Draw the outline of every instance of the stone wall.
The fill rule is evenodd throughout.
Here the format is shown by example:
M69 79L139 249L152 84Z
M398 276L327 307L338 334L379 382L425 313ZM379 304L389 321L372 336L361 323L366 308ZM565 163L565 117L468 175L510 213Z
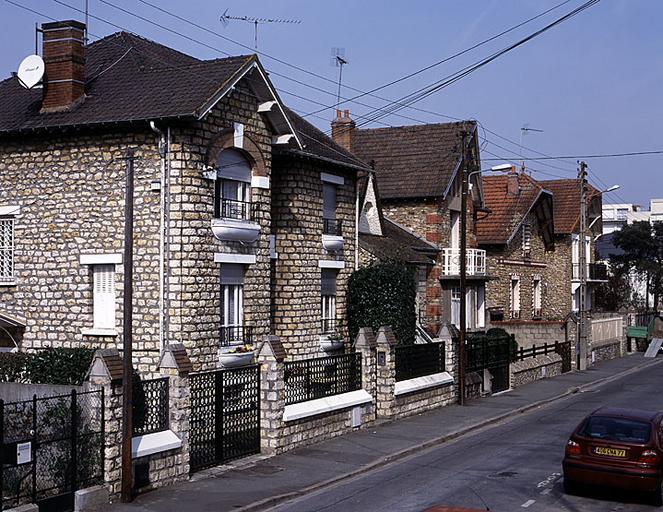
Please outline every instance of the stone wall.
M618 358L622 356L622 346L623 342L618 339L606 341L596 344L592 343L590 355L593 363Z
M535 344L540 346L546 343L551 344L556 341L562 342L566 341L565 337L564 322L558 321L508 321L504 322L492 322L488 328L500 328L514 335L519 347L528 348Z
M557 376L562 375L562 357L557 354L549 354L526 359L510 364L511 380L511 388L516 388L534 381Z
M400 395L395 398L393 413L390 419L397 419L419 414L437 408L456 403L457 401L457 396L453 383L430 388L421 391Z

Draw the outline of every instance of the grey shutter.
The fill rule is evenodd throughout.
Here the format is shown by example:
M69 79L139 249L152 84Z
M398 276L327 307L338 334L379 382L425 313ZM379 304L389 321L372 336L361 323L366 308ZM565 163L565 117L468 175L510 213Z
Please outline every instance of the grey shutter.
M322 269L321 274L321 295L336 295L336 287L337 271L333 269Z
M323 218L328 219L336 219L336 186L332 184L327 183L323 183Z
M244 276L245 266L241 264L227 264L223 263L225 264L221 264L221 285L243 285L244 280Z
M217 177L224 179L228 179L250 183L251 181L251 167L249 162L242 153L236 150L227 149L221 152L217 160Z

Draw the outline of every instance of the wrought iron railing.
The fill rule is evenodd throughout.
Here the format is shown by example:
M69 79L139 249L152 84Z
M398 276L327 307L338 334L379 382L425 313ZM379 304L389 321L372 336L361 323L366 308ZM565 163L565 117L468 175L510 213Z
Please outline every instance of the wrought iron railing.
M433 374L440 373L445 371L445 346L444 342L429 343L397 346L395 350L395 358L396 381L402 381Z
M255 219L258 208L258 204L250 201L245 201L233 199L221 198L219 202L216 206L215 216L218 218L233 219L238 220L251 221Z
M336 332L336 319L332 318L328 318L326 319L322 319L321 322L321 332L324 334L328 334Z
M586 265L587 269L587 279L595 281L607 281L608 278L607 273L607 265L600 263L589 263ZM581 278L580 273L581 267L579 263L572 263L572 277L574 280L578 280Z
M284 371L285 379L285 390L286 404L292 404L344 393L361 389L362 385L362 361L360 353L353 353L286 362Z
M169 429L169 381L168 377L145 380L134 379L133 384L133 395L132 399L133 407L133 436L138 436L163 431Z
M342 236L342 220L323 218L323 234L328 235Z
M467 275L474 276L481 276L486 275L486 251L479 249L467 249L466 258L467 266L466 264ZM443 248L443 275L448 276L460 275L460 248Z
M240 345L247 345L253 343L253 334L252 327L248 326L222 326L220 332L220 342L221 346Z
M472 372L481 371L485 369L492 369L507 365L514 360L515 352L515 338L511 335L477 335L467 340L466 345L466 372Z

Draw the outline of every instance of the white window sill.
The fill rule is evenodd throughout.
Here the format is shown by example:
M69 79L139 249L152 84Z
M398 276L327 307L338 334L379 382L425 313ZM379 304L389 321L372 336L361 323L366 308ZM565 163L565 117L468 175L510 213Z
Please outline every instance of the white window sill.
M12 281L0 281L0 287L10 287L18 285L16 284L18 283L14 280L10 280Z
M180 448L182 444L181 439L171 430L164 431L135 437L132 438L132 457L134 459L162 452Z
M330 412L360 405L367 403L372 402L372 396L368 393L364 389L308 401L289 405L286 406L283 415L283 420L287 422Z
M91 329L85 329L81 330L81 334L87 336L117 336L118 334L117 329L103 329L93 328Z
M453 383L454 381L452 376L447 372L442 372L440 373L434 374L402 381L396 382L395 387L395 395L397 396Z

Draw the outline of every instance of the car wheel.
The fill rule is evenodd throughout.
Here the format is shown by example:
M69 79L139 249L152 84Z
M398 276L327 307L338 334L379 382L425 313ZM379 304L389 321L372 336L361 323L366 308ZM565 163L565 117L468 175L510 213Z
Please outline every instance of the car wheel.
M563 482L564 492L567 494L572 495L576 495L578 491L578 488L577 483L571 480L564 478Z

